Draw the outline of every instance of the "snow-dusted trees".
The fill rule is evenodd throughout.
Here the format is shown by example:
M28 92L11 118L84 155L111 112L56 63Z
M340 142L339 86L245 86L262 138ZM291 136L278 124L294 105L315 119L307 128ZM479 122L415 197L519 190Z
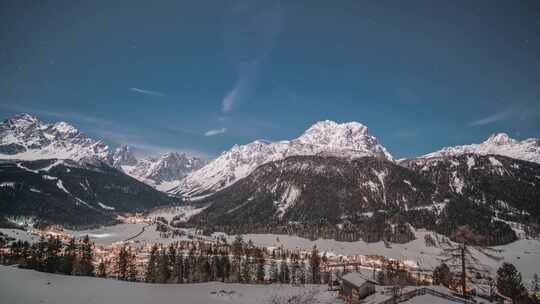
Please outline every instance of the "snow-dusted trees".
M501 267L497 271L497 278L496 285L499 292L504 295L513 299L515 302L519 303L527 298L527 292L524 286L523 286L521 274L517 270L513 264L507 263L503 263Z
M320 272L320 266L321 260L319 256L319 253L316 246L314 246L311 253L309 263L311 279L313 284L320 284L321 279Z
M442 285L448 287L451 285L452 281L452 274L447 264L443 263L440 263L442 264L438 266L434 269L433 274L433 284L436 285Z
M156 283L157 281L157 266L158 252L158 248L157 244L154 244L151 248L147 265L146 264L145 281L148 283Z

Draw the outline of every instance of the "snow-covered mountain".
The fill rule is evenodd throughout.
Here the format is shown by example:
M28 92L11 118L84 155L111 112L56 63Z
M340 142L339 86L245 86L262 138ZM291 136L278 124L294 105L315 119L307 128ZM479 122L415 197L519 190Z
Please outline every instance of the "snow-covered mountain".
M531 138L521 141L511 138L505 133L498 133L492 135L485 141L479 144L466 145L451 147L447 147L435 152L424 155L420 158L437 158L443 156L457 156L465 154L469 154L490 155L488 154L500 155L522 160L538 163L540 163L540 139L536 138Z
M164 191L174 188L180 183L180 180L192 172L203 167L206 163L206 161L199 158L188 155L184 153L170 152L162 155L156 158L149 158L137 161L133 165L132 161L122 163L121 168L128 174L137 179L153 186L159 190Z
M340 124L329 120L318 122L312 126L299 137L289 141L269 142L258 140L246 145L236 145L200 169L192 173L182 180L179 186L171 191L190 197L194 197L209 194L226 187L249 174L260 165L292 156L305 155L312 155L335 156L346 158L354 158L366 156L371 156L392 161L392 157L374 136L370 135L367 127L357 122L342 123Z
M121 170L125 173L160 190L168 190L178 185L180 179L184 178L187 174L201 167L205 164L204 160L184 154L174 152L166 153L158 157L139 160L134 156L131 146L123 146L112 152L107 145L101 141L92 139L66 122L57 122L50 125L27 113L22 113L0 123L0 160L12 159L32 161L46 159L64 159L76 161L97 159L111 166Z
M114 167L119 168L123 168L137 165L138 161L136 157L134 155L130 146L126 145L125 145L116 149L112 157L112 163Z
M14 159L27 160L50 159L69 159L78 161L87 158L96 158L108 162L110 161L110 155L108 146L101 142L93 139L78 131L76 128L65 122L59 122L52 124L45 123L30 114L23 113L15 116L0 123L0 159Z

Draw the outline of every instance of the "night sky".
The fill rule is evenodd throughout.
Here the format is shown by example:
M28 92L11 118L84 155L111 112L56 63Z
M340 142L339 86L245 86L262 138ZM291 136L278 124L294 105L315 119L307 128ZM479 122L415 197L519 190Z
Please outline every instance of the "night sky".
M135 146L141 155L171 150L184 151L211 158L235 144L245 144L256 139L279 140L297 137L314 122L325 119L341 122L358 121L364 124L396 158L425 154L445 146L481 142L493 132L507 132L514 138L540 137L540 1L432 1L345 1L222 1L216 0L178 1L46 1L0 0L0 120L19 112L30 112L46 121L66 120L91 136L104 139L113 146L129 143Z

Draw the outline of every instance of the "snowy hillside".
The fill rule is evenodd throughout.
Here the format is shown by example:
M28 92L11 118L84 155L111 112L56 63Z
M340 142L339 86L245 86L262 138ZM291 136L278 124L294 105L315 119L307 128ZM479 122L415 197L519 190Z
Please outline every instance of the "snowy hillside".
M276 288L276 285L260 285L213 283L185 284L153 284L126 282L116 280L85 277L68 276L44 273L4 266L0 266L0 292L3 302L12 304L41 303L72 304L107 303L125 304L151 303L222 304L226 303L251 304L268 303L273 296L295 296L312 290L316 294L317 301L313 304L335 303L336 298L334 292L328 292L326 286L322 285L316 286L294 287L287 285L282 285Z
M511 138L505 133L492 134L486 141L479 144L475 144L451 147L444 148L438 151L424 155L420 158L434 158L444 156L455 156L465 154L476 154L485 155L492 154L505 156L522 160L533 162L540 163L540 139L536 138L531 138L521 141Z
M283 159L290 156L305 155L317 155L336 156L348 158L355 158L365 156L373 156L392 161L392 157L374 136L370 135L367 127L357 122L352 122L340 124L332 121L322 121L313 125L301 136L290 141L268 142L259 140L246 145L236 145L202 168L189 175L183 180L178 188L171 190L175 193L180 193L189 197L194 197L212 193L228 186L248 175L256 168L261 165L269 162Z

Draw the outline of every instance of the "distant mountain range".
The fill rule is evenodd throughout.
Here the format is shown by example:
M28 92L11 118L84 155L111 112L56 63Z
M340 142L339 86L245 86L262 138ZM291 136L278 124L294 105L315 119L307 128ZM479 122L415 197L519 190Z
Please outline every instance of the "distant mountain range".
M172 195L180 196L189 201L193 208L199 208L195 216L180 225L195 226L208 231L294 233L312 238L325 237L346 240L355 240L405 242L413 238L412 228L428 228L452 237L466 229L473 242L492 245L510 242L522 235L540 233L540 139L515 140L503 133L491 135L484 143L445 148L429 154L410 159L395 160L363 124L353 122L340 124L332 121L321 121L312 126L296 139L276 142L256 141L246 145L236 145L213 160L208 161L174 151L154 158L137 159L128 145L111 152L102 142L88 137L66 123L47 124L28 114L20 114L0 124L0 157L8 173L0 176L0 193L10 201L9 208L0 210L11 217L18 214L42 216L50 221L65 222L65 217L51 217L50 210L70 204L69 212L86 209L94 210L83 220L84 224L110 221L117 212L139 211L158 206L179 203ZM131 206L121 199L114 199L104 190L117 187L126 193L138 196ZM39 187L47 189L47 204L34 204ZM90 197L84 187L88 176L94 176L89 180L95 195ZM62 182L44 177L50 175L47 170L61 170L52 175ZM168 193L158 192L140 182ZM95 172L100 172L100 183Z
M156 188L165 191L178 185L179 181L192 171L200 168L207 162L203 160L183 153L170 152L155 158L150 158L139 160L133 155L132 150L129 146L123 146L112 152L107 145L101 141L90 138L66 122L59 122L52 124L48 124L29 114L23 113L0 123L0 159L13 159L30 161L45 159L66 159L77 161L88 159L96 159L122 170L127 174Z

